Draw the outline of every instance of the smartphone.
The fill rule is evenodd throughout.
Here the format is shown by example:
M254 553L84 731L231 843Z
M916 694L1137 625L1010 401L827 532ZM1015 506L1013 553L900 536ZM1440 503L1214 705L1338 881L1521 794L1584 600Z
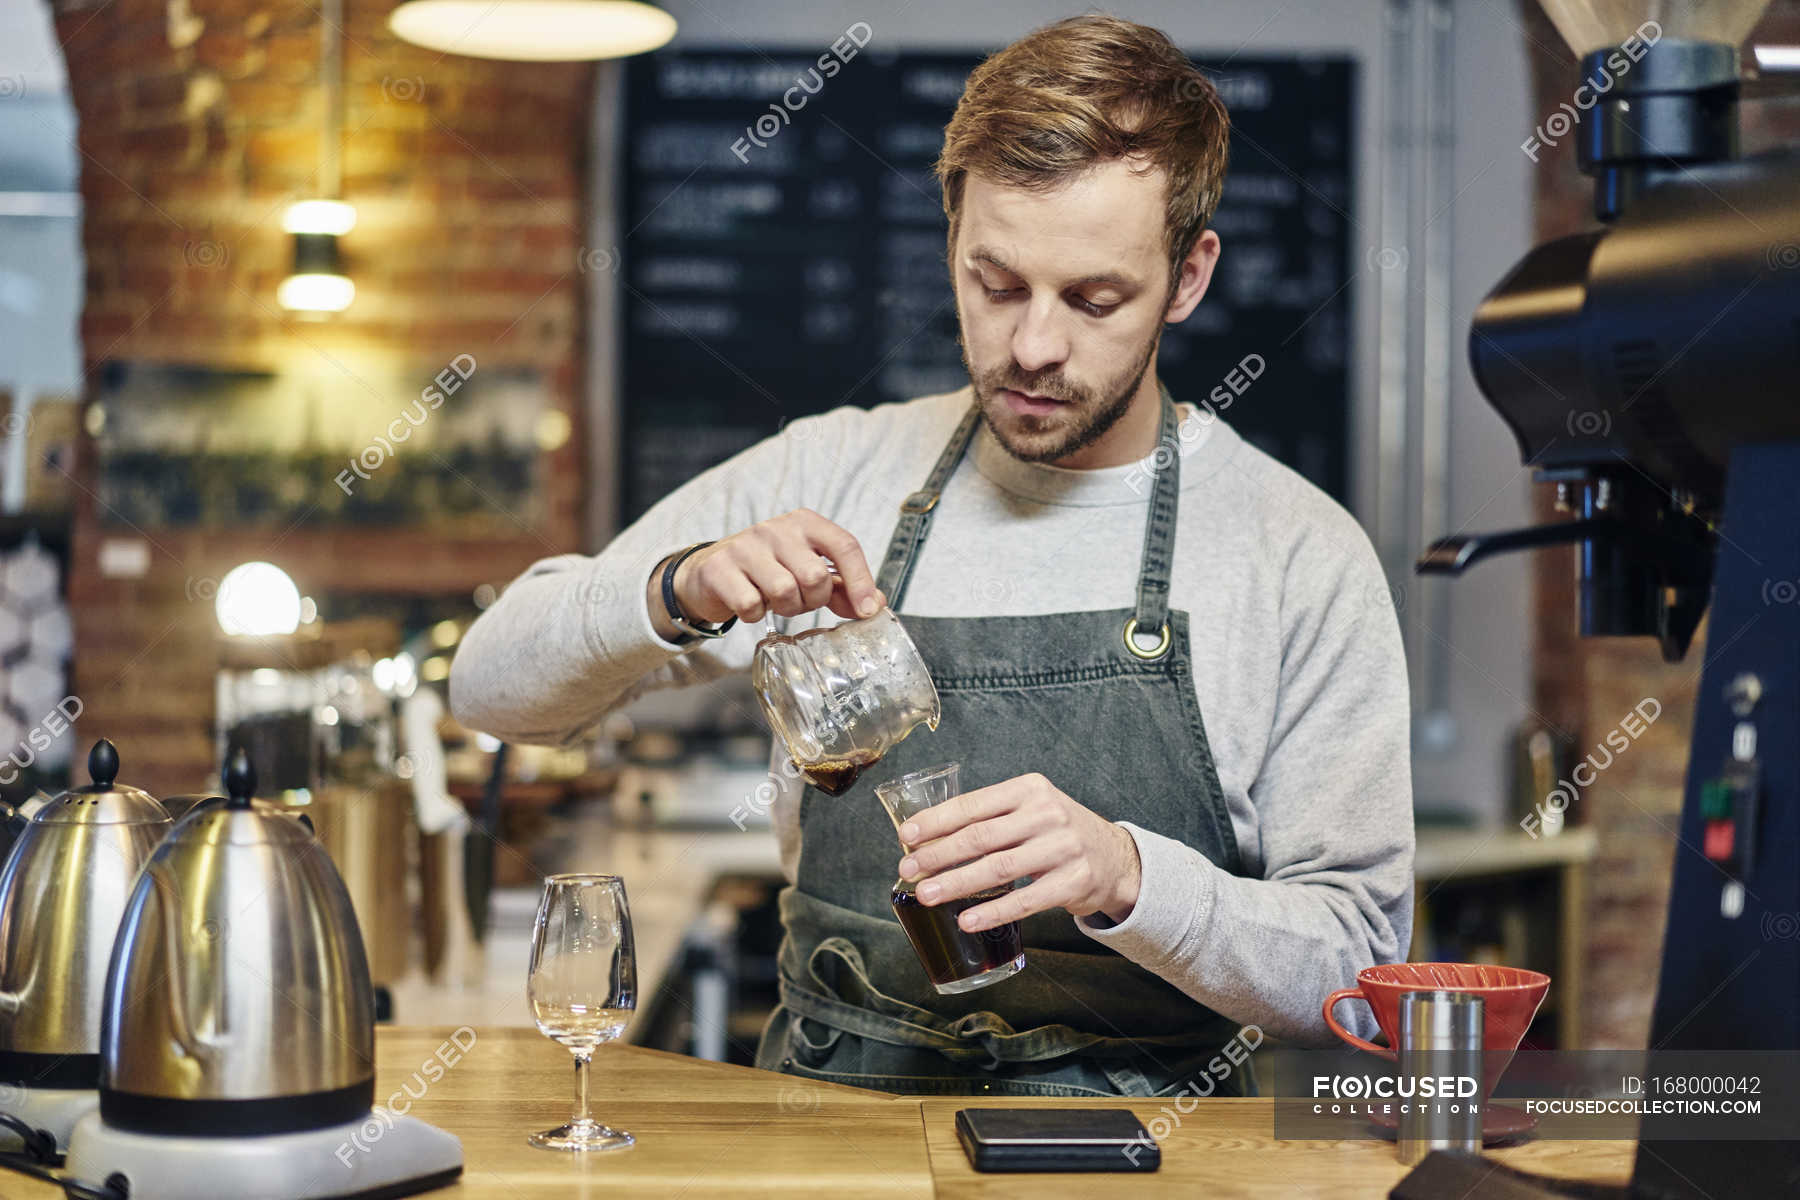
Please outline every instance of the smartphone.
M1138 1118L1125 1108L1017 1108L960 1109L955 1113L957 1135L974 1170L988 1172L1154 1172L1160 1165L1160 1148Z

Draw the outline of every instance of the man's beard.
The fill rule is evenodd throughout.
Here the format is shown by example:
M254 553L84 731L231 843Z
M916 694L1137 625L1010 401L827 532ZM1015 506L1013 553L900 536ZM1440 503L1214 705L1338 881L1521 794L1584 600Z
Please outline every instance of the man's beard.
M1053 371L1034 376L1019 369L1015 361L977 376L965 345L959 334L959 346L987 427L1004 449L1019 461L1038 463L1055 462L1098 442L1126 413L1160 346L1160 326L1139 361L1124 375L1097 389L1079 389ZM1044 417L1013 413L998 393L1004 388L1067 402L1066 406Z

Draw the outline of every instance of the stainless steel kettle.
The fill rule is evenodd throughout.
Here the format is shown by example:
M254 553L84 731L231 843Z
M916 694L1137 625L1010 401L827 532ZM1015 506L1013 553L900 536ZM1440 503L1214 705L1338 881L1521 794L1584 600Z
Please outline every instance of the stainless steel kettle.
M346 887L308 823L273 804L253 799L256 774L240 747L229 756L222 775L229 797L200 801L176 823L146 864L125 910L107 978L101 1037L100 1111L107 1125L123 1130L213 1136L295 1132L364 1119L374 1103L374 998L364 946Z
M115 782L120 760L112 744L102 738L87 757L91 784L68 791L35 808L0 869L0 1082L27 1090L94 1090L98 1080L102 993L116 934L141 867L172 824L160 803L146 792Z

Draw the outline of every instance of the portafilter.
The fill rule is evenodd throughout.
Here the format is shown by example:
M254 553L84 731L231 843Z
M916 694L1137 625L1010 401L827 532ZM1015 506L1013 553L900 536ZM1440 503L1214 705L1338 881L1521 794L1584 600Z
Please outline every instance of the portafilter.
M297 1132L363 1119L373 1103L373 994L363 941L345 885L308 824L277 805L253 798L257 779L247 754L240 746L229 754L222 774L228 796L202 800L177 822L147 863L126 907L107 977L101 1034L100 1112L105 1124L117 1130L216 1137Z
M147 792L115 782L120 761L113 745L103 738L93 746L87 761L92 783L63 792L35 809L0 868L0 1082L23 1095L61 1091L93 1091L97 1085L102 993L116 934L139 870L172 823L160 803Z

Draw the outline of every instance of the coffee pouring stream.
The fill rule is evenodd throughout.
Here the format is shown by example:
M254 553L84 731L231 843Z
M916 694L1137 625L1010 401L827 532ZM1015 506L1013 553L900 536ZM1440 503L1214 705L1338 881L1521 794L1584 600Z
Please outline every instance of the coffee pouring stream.
M99 1044L99 1108L77 1122L69 1141L66 1174L92 1189L137 1200L233 1200L250 1195L286 1200L377 1194L392 1198L444 1185L461 1173L462 1153L459 1139L414 1118L374 1112L374 996L361 935L345 885L309 824L277 805L255 799L256 774L243 748L233 749L222 772L227 797L206 797L174 824L140 871L121 918L106 977Z
M140 869L172 824L159 801L140 789L116 782L120 762L113 744L103 739L93 745L87 761L91 782L39 803L23 822L0 870L0 1112L37 1134L24 1136L10 1121L0 1132L0 1150L53 1146L60 1153L78 1119L97 1105L103 989L116 934Z

